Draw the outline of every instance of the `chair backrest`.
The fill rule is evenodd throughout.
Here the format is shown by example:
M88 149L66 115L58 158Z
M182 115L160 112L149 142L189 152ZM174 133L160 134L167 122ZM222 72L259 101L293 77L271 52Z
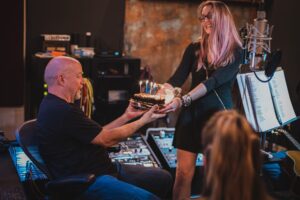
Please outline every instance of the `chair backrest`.
M51 181L52 177L43 160L39 152L38 146L37 133L38 129L37 128L37 123L36 119L35 119L28 121L24 122L16 132L16 137L19 144L23 150L24 152L39 170L41 170Z

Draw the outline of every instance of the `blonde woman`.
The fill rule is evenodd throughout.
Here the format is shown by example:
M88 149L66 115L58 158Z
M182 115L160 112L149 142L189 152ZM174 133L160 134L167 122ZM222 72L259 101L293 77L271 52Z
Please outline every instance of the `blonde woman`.
M197 152L198 153L202 151L201 144L201 134L203 126L210 116L216 111L226 108L232 108L232 103L231 90L242 59L241 41L238 33L231 13L229 9L223 2L217 1L205 1L198 7L198 15L201 31L201 36L199 41L189 44L185 51L181 62L178 68L172 77L164 84L165 88L171 89L175 87L181 87L191 73L192 79L191 90L185 95L180 98L175 98L160 112L170 112L182 108L181 112L176 125L176 130L173 145L178 149L177 154L177 163L176 178L173 193L173 199L185 199L190 197L191 189L191 184L194 173Z
M259 139L245 118L245 117L232 110L230 111L221 111L217 113L211 118L203 129L202 142L204 150L204 154L206 159L205 174L205 179L203 197L198 200L266 200L271 199L266 193L260 175L261 157L259 143Z

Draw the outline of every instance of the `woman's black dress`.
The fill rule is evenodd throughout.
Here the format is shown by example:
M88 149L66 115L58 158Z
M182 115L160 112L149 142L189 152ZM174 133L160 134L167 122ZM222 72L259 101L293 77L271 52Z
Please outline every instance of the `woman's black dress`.
M207 91L206 95L192 102L192 104L188 107L183 107L178 118L175 131L175 136L173 142L173 146L176 148L196 153L201 152L201 131L207 120L217 111L225 108L229 109L233 107L232 98L232 87L242 61L242 51L239 47L235 52L235 60L226 66L215 69L207 67L207 71L204 67L197 71L198 57L200 49L200 43L191 43L185 50L182 60L178 68L174 74L167 82L174 87L181 87L191 72L192 78L191 89L195 87L202 82L206 87ZM218 96L220 97L221 101L219 100Z

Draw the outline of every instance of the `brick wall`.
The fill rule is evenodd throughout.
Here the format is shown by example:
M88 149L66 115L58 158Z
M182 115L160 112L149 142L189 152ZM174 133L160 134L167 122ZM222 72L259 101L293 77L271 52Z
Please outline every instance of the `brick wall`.
M197 7L200 4L190 0L179 1L131 0L126 0L125 25L124 48L125 54L141 58L142 61L141 66L149 66L155 81L163 83L171 76L178 66L185 48L191 41L195 41L199 35L199 23L197 19ZM252 23L253 20L256 16L256 9L254 5L244 4L235 4L237 3L229 5L234 17L237 27L239 28L243 26L248 22ZM187 85L185 85L185 89L187 89Z

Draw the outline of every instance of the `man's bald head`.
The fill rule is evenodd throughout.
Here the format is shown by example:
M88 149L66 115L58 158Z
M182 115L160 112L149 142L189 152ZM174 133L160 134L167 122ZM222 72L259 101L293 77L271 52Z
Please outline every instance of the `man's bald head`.
M54 57L54 58L50 60L46 67L44 75L44 79L48 86L52 86L54 84L57 77L58 76L71 70L72 70L72 66L77 65L82 65L75 59L70 57L62 56L57 56L59 57Z

